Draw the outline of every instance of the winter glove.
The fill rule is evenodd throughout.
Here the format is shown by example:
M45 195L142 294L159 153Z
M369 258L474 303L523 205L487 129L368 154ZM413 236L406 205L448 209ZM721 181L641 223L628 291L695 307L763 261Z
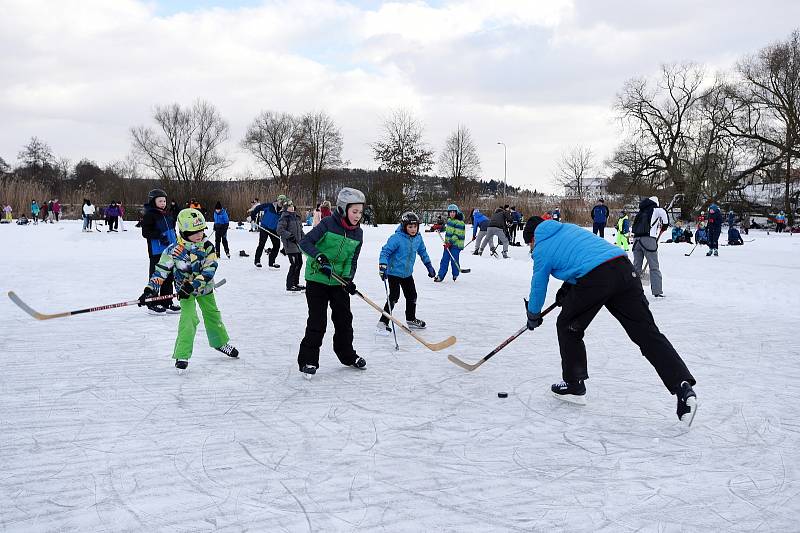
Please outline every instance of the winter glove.
M320 271L324 274L330 278L333 270L331 265L327 257L323 254L319 254L315 259L320 266Z
M386 277L386 273L388 266L385 264L379 264L379 275L382 281L385 281Z
M557 305L562 306L564 301L568 294L571 289L572 289L573 285L567 282L564 282L557 292L555 299Z
M287 255L285 249L283 248L281 248L280 253L285 256Z
M357 290L356 286L353 282L352 280L346 283L343 288L347 292L351 295L355 295L355 294Z
M527 327L529 330L533 330L541 325L543 321L541 313L531 313L528 309L528 300L524 299L524 301L527 317Z
M168 238L167 237L162 235L158 240L159 240L159 243L165 246L169 246L171 244Z
M426 266L429 278L434 278L436 274L436 273L431 263L427 263L425 266Z
M448 242L443 245L445 249L449 249L448 250L452 247L452 243L450 243Z
M292 243L296 243L297 242L296 238L294 234L290 234L287 238L287 241Z
M154 297L159 294L150 287L146 286L141 295L138 299L139 303L137 304L139 307L148 305L144 300Z
M184 299L191 297L194 292L194 287L191 282L185 280L177 294L179 300Z

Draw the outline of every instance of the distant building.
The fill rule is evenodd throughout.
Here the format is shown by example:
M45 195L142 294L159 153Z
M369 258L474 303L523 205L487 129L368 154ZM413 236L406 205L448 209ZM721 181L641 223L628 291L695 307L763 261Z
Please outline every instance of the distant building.
M588 198L599 197L608 195L608 179L601 177L590 177L581 179L580 188L576 182L564 186L566 198L580 198L578 197Z

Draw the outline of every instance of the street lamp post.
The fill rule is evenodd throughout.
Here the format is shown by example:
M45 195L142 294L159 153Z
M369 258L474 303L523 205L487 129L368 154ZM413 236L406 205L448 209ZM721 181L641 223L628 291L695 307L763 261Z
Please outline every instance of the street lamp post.
M498 145L502 145L504 148L504 196L508 195L507 194L507 147L505 143L503 142L497 142Z

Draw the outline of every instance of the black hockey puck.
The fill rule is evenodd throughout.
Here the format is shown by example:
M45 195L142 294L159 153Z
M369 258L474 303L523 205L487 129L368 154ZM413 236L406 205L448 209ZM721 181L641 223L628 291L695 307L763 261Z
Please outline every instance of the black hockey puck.
M508 393L506 392L498 392L497 394L498 398L506 398L508 397Z

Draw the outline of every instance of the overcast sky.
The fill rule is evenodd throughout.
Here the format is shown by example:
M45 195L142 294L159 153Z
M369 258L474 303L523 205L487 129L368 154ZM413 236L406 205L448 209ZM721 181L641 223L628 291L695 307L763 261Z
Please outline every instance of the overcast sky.
M189 104L200 97L214 103L231 125L231 138L225 149L234 161L231 175L265 172L237 146L249 122L263 109L298 113L326 109L342 128L345 158L355 167L377 168L367 144L378 135L382 116L399 105L411 110L424 122L427 142L437 151L460 122L470 128L478 145L485 177L503 178L503 140L508 148L508 182L552 191L552 169L561 152L574 144L586 144L605 159L620 137L610 106L626 78L654 73L663 62L694 60L712 71L730 68L739 58L789 34L800 22L800 3L796 0L733 1L729 0L526 0L398 2L311 0L264 1L0 0L0 155L10 163L32 135L47 141L57 156L76 160L85 157L102 164L124 158L130 150L129 127L149 123L154 104Z

